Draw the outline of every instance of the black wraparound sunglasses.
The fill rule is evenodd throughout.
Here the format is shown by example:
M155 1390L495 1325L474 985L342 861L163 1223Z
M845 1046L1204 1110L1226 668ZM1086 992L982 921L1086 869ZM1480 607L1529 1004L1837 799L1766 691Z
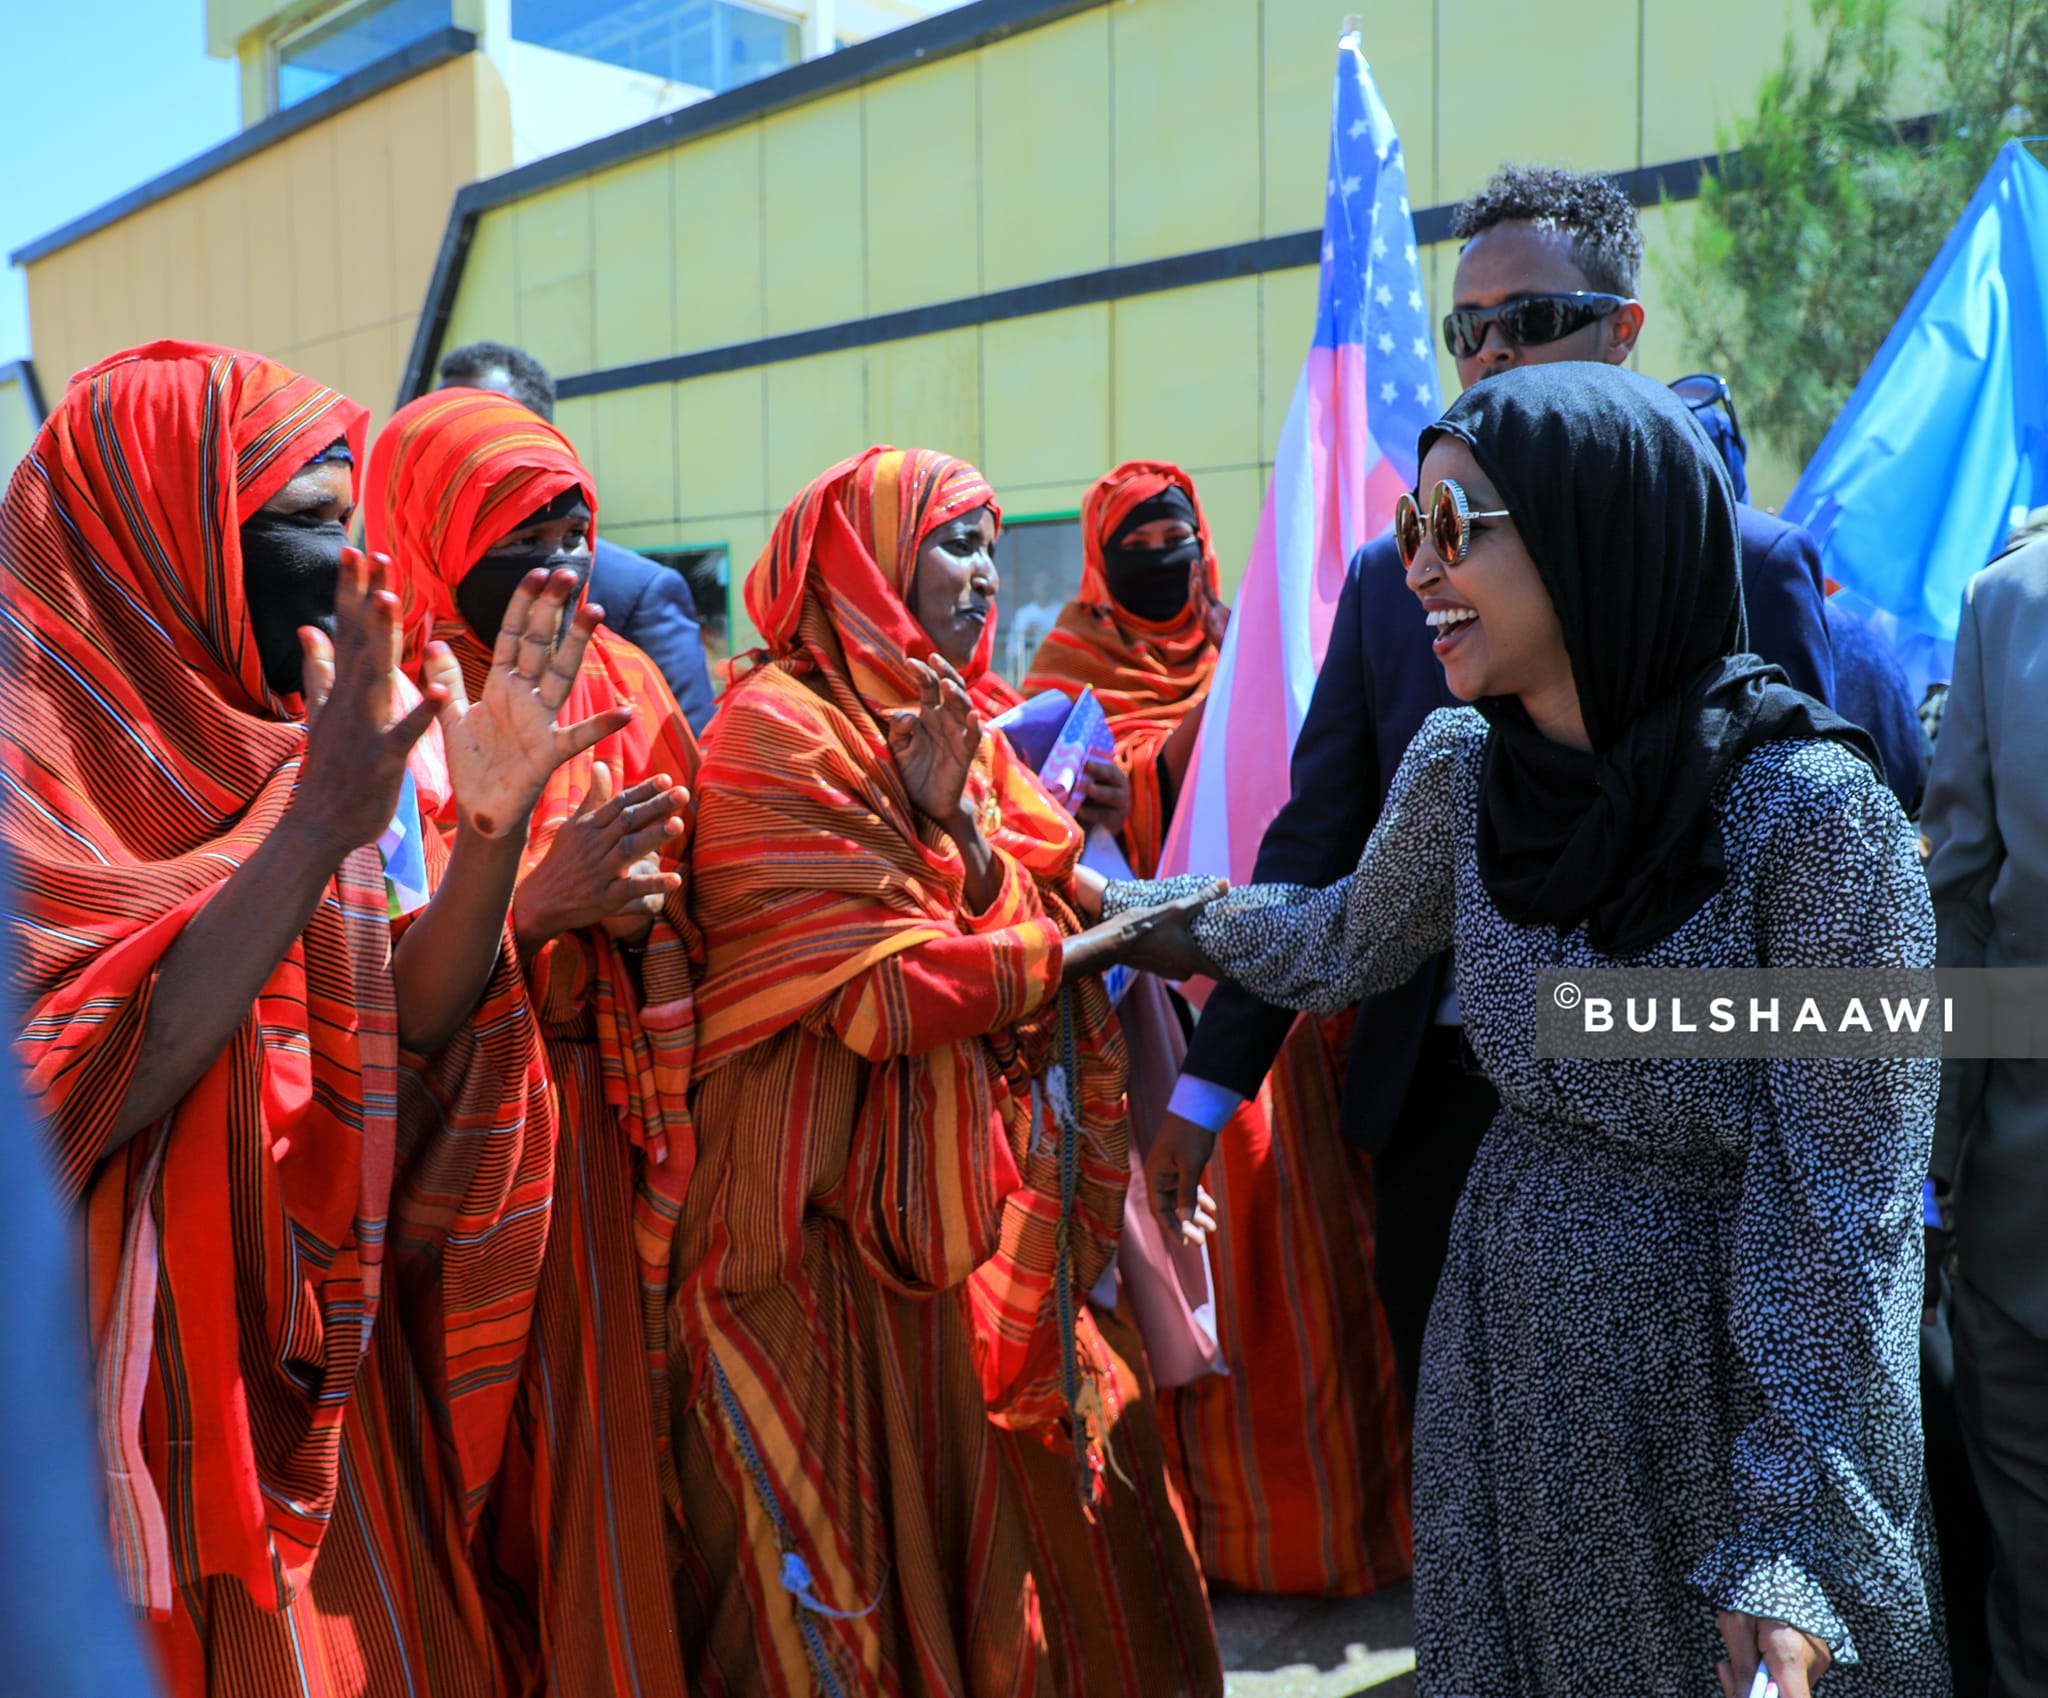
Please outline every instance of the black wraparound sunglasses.
M1484 344L1488 325L1497 322L1508 341L1518 347L1551 343L1611 314L1630 300L1626 296L1584 291L1569 293L1525 295L1491 307L1456 309L1446 315L1443 324L1446 346L1454 358L1465 359L1478 355Z

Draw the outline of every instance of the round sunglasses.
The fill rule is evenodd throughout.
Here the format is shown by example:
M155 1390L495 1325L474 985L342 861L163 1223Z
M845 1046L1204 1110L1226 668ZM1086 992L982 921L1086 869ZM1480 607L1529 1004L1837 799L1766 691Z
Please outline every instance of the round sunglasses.
M1452 479L1439 480L1431 494L1427 515L1411 493L1404 491L1397 499L1394 516L1394 536L1403 571L1412 568L1426 532L1436 555L1446 567L1455 567L1466 558L1472 543L1472 524L1475 520L1511 517L1507 509L1473 513L1463 488Z
M1627 296L1581 291L1569 293L1525 295L1492 307L1456 309L1445 316L1443 326L1446 346L1455 359L1473 358L1483 349L1488 325L1497 323L1506 339L1514 346L1531 346L1551 343L1603 318L1628 302Z

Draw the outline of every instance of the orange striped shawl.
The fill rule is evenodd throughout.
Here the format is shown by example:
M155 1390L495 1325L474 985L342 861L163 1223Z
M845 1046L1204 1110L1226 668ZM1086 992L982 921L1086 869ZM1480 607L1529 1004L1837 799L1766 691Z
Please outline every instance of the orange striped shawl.
M19 877L15 923L26 1022L20 1050L66 1194L82 1200L114 1544L132 1598L163 1613L173 1587L231 1574L269 1608L304 1581L334 1503L340 1425L383 1294L387 1235L400 1280L443 1250L443 1233L488 1232L498 1204L531 1202L498 1144L546 1149L551 1132L532 1020L503 963L478 1016L492 1040L458 1039L421 1081L487 1180L424 1162L407 1170L394 1203L399 1061L382 868L373 847L354 852L222 1054L171 1116L106 1158L107 1138L137 1064L157 965L192 915L275 827L291 797L305 734L264 687L242 593L238 524L324 446L345 434L360 459L365 410L321 386L250 354L166 341L116 356L75 379L0 501L0 585L9 687L0 697L0 822ZM438 1414L467 1458L489 1452L493 1392L467 1393L432 1364L462 1356L487 1371L495 1348L478 1338L465 1250L424 1298L422 1359L443 1400Z
M1108 587L1102 552L1120 524L1137 507L1177 484L1193 502L1204 567L1212 596L1220 593L1216 557L1192 478L1174 465L1137 460L1119 466L1092 485L1082 505L1084 568L1080 588L1034 656L1025 685L1027 695L1054 688L1076 699L1084 687L1095 691L1117 744L1117 758L1131 776L1134 804L1121 841L1140 877L1155 872L1167 824L1157 769L1159 752L1186 715L1204 702L1217 657L1194 604L1164 625L1141 620L1115 602Z
M1056 1421L1063 1411L1051 1389L1057 1342L1048 1321L1059 1210L1055 1139L1033 1137L1032 1082L1053 1059L1060 937L1081 925L1068 900L1082 835L1000 737L984 736L969 789L1006 874L995 911L968 915L959 853L909 801L886 745L884 714L916 699L903 655L926 642L905 604L919 542L947 518L994 502L974 468L929 452L875 449L824 474L789 506L747 583L747 601L774 657L734 685L706 737L692 901L705 934L707 967L698 995L700 1076L802 1019L820 1017L874 1065L846 1181L845 1217L867 1267L892 1291L925 1296L969 1281L983 1387L992 1410L1026 1422ZM1126 1182L1122 1042L1097 982L1075 993L1083 1144L1074 1241L1083 1294L1113 1254ZM1015 934L1017 978L991 984L981 940L996 931Z

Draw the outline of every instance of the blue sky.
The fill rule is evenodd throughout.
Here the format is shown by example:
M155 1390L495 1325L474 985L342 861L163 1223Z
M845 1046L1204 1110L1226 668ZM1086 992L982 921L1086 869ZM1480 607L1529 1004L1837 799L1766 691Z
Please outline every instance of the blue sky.
M203 0L23 0L7 7L5 52L10 64L0 120L0 257L236 133L239 125L236 63L206 56ZM11 266L0 277L0 362L30 353L25 278ZM55 396L70 374L43 372L45 392Z

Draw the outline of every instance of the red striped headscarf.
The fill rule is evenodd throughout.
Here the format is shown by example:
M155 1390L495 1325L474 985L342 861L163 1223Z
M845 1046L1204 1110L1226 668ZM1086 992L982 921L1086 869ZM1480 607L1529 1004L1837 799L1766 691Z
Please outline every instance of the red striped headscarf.
M0 500L0 594L8 683L0 698L0 829L14 864L16 971L27 1018L20 1050L65 1195L82 1201L114 1541L131 1597L165 1611L177 1586L231 1574L268 1608L304 1578L324 1535L336 1488L340 1427L378 1309L393 1183L398 1047L383 866L373 845L353 851L227 1047L170 1117L106 1155L110 1133L136 1071L157 966L193 915L276 827L292 795L306 734L265 686L244 600L238 526L316 454L341 437L361 462L366 409L257 355L164 341L112 357L75 378ZM514 988L496 1044L507 1071L464 1081L442 1106L451 1128L550 1127L532 1069L538 1046ZM457 1316L440 1329L449 1352L473 1349Z
M1138 618L1112 598L1103 552L1132 511L1176 486L1189 497L1211 597L1220 594L1216 556L1193 480L1176 465L1136 460L1122 464L1093 484L1084 499L1081 524L1085 560L1080 587L1036 652L1025 685L1027 694L1055 688L1076 699L1083 688L1093 689L1116 739L1118 760L1132 774L1133 808L1123 834L1125 847L1141 876L1155 869L1168 823L1156 771L1158 752L1186 716L1205 700L1218 655L1203 625L1201 607L1193 600L1171 620L1158 624Z
M538 510L570 488L580 489L592 515L592 536L598 504L594 480L561 432L517 402L495 392L454 388L431 392L400 409L378 434L364 478L365 539L369 550L392 556L404 605L408 665L414 663L436 620L458 618L453 592L483 554ZM480 640L487 651L497 633L483 633Z

